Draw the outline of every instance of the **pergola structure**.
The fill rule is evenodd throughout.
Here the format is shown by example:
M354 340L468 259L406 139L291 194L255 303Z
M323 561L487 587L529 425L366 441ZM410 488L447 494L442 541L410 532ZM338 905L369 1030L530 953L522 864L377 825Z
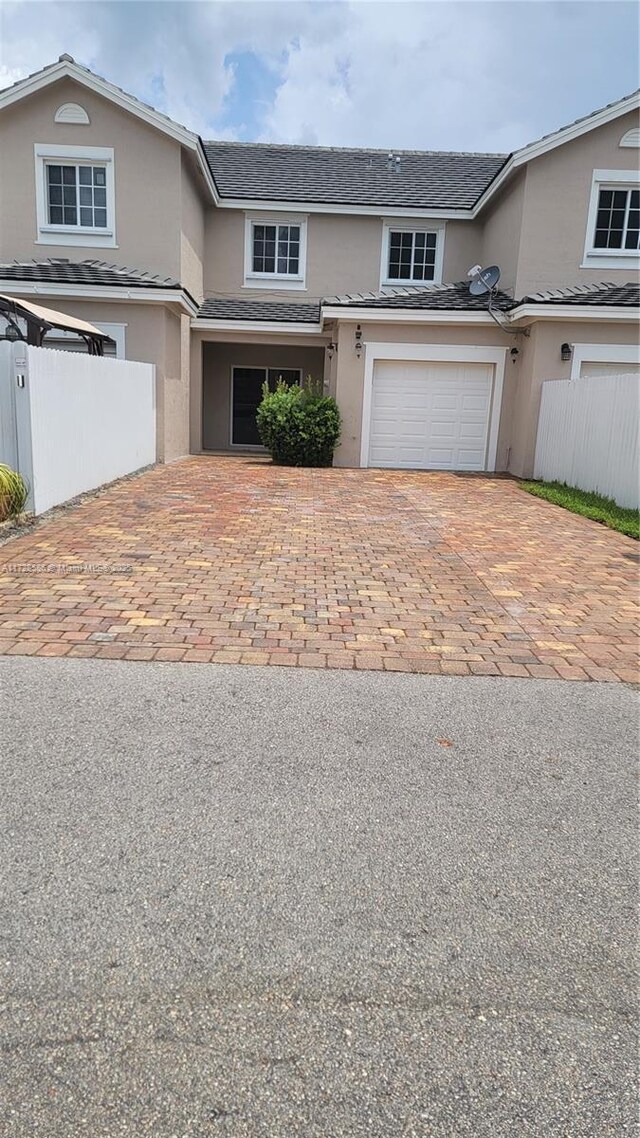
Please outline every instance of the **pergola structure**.
M99 356L104 355L104 342L111 341L110 337L93 325L63 313L0 293L0 340L23 341L31 345L41 347L47 333L53 328L73 333L84 340L87 346L88 354Z

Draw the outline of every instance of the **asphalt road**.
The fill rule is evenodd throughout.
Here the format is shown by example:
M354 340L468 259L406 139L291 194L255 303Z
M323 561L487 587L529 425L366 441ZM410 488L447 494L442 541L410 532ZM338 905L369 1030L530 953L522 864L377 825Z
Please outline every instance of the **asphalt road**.
M632 1134L636 1119L635 935L637 706L635 693L621 685L214 666L7 658L0 660L1 721L0 928L2 1077L0 1131L4 1138L406 1138L520 1138L600 1138Z

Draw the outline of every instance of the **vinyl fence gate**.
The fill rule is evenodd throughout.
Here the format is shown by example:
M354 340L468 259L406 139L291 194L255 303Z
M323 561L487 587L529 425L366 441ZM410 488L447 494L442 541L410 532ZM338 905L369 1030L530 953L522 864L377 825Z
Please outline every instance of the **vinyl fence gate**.
M0 341L0 461L21 473L30 487L27 508L38 515L58 504L156 462L155 365L30 346L22 342Z
M639 438L640 400L640 377L636 374L584 376L573 380L552 380L543 382L535 453L534 478L549 481L558 481L588 491L595 491L613 499L622 507L637 507L640 499Z

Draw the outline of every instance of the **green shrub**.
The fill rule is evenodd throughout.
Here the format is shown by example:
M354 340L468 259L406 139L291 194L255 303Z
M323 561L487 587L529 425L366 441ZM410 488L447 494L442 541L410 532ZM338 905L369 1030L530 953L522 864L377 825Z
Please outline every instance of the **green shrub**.
M23 511L28 495L28 487L23 477L6 465L0 463L0 521L19 514Z
M322 394L321 384L308 377L302 386L290 386L280 379L274 391L270 391L266 383L263 388L263 398L257 412L257 424L261 440L272 456L274 462L282 465L312 467L327 467L332 465L334 451L340 436L340 414L335 399Z

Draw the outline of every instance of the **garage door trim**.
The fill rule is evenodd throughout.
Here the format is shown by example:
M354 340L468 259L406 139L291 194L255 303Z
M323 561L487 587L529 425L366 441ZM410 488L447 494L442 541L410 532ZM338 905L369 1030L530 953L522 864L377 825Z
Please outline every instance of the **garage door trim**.
M570 379L580 378L581 367L583 363L621 363L621 375L624 371L623 364L640 364L640 346L636 344L614 344L600 343L596 344L576 343L573 347L572 363Z
M507 348L461 345L386 343L365 343L365 361L360 463L363 468L369 467L369 452L372 406L374 366L377 361L403 361L470 363L489 363L494 365L489 422L486 470L495 471L498 438Z

